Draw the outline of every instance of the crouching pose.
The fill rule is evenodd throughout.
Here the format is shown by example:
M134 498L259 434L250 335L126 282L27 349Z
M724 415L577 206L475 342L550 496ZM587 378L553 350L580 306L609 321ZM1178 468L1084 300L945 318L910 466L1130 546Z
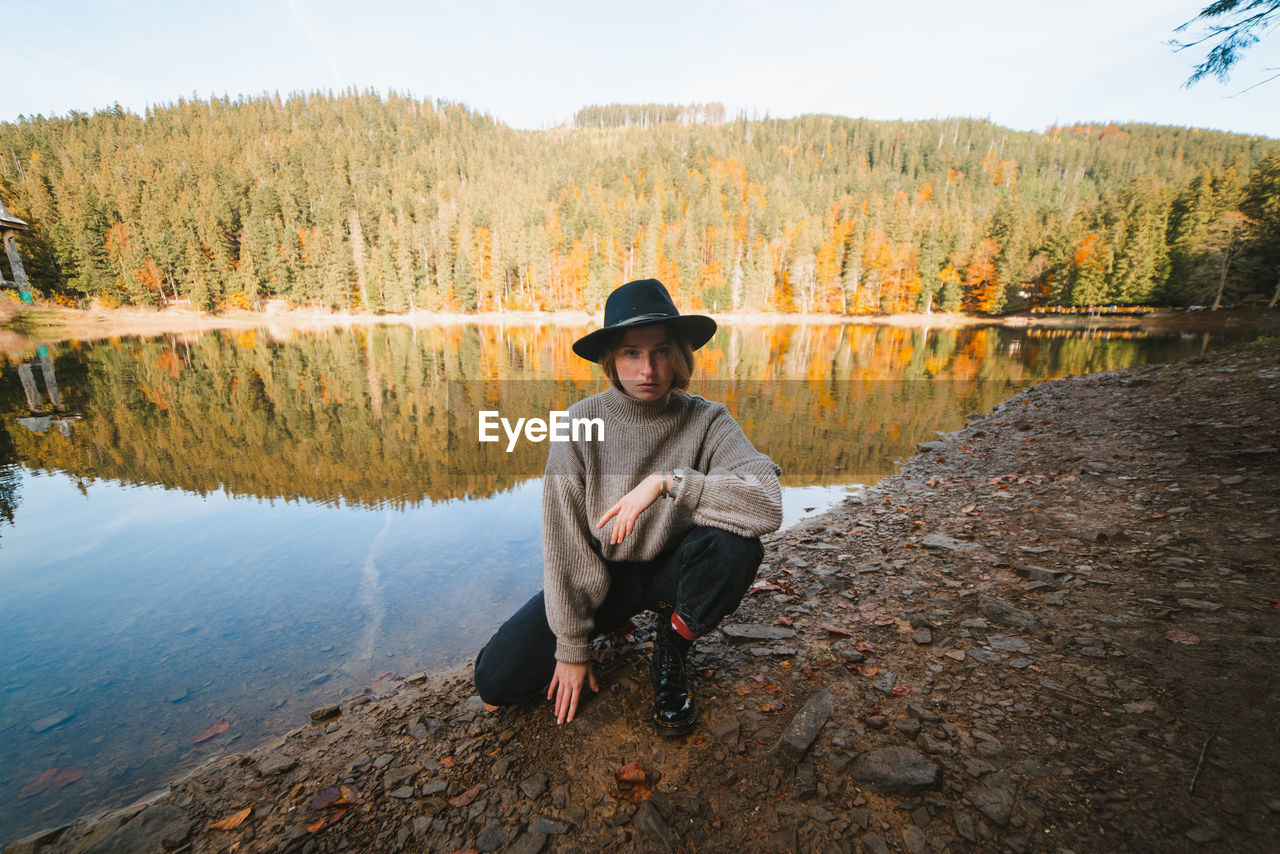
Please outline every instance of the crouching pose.
M764 554L759 538L781 524L780 468L753 446L723 405L686 392L693 366L693 352L710 340L717 326L710 317L679 314L663 284L652 278L622 285L607 298L603 326L573 344L575 354L601 365L613 387L571 406L569 418L603 419L603 437L594 434L550 446L542 497L544 588L499 628L477 657L474 679L481 698L491 705L521 704L544 698L553 702L557 723L572 721L586 690L599 690L590 662L590 636L615 630L643 609L657 612L659 628L653 651L654 721L660 732L677 736L693 729L697 714L686 666L691 645L736 609L753 580Z

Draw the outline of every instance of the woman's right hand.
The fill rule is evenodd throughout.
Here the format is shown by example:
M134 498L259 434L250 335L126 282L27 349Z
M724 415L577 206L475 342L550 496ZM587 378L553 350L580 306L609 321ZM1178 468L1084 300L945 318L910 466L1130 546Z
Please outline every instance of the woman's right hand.
M548 690L547 699L554 700L554 712L557 719L557 725L572 721L575 716L584 685L589 686L592 692L598 692L598 686L590 663L574 664L557 661L555 671Z

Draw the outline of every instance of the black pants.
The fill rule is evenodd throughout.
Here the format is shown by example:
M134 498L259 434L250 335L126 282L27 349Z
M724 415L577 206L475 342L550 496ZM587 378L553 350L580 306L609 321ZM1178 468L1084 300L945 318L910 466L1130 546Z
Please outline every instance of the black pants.
M696 526L675 547L647 562L606 562L610 577L609 591L595 615L594 632L600 634L615 630L636 614L646 609L668 614L674 609L693 633L702 635L714 629L721 619L735 610L751 584L764 555L760 539L744 537L718 528ZM556 637L547 622L543 592L539 592L505 622L480 652L475 665L475 682L480 698L492 705L511 705L543 700L555 668Z

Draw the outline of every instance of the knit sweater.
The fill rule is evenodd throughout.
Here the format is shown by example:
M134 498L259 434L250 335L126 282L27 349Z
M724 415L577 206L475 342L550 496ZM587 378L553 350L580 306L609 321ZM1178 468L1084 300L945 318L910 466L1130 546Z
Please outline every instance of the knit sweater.
M609 574L604 561L651 561L695 526L713 526L752 538L779 529L782 517L778 465L755 449L723 404L676 390L653 402L639 401L613 388L578 402L568 409L569 418L603 419L603 440L551 443L542 491L544 592L548 622L557 638L556 659L570 664L587 662L595 613L609 590ZM681 468L685 472L670 498L659 498L637 518L633 532L617 545L609 544L615 520L596 530L595 524L614 504L649 475Z

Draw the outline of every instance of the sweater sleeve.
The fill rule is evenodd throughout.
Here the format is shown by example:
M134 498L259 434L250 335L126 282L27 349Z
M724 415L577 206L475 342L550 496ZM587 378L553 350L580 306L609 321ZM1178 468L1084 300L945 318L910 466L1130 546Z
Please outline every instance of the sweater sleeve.
M758 537L778 529L782 523L781 491L778 479L781 469L770 458L756 450L726 408L718 403L718 410L706 434L703 459L705 472L687 471L675 495L677 507L690 514L694 525L717 527L748 537Z
M609 590L609 576L603 560L591 547L582 462L571 443L552 443L544 477L542 497L542 533L544 576L544 598L548 622L557 639L556 660L568 663L586 663L590 657L589 638L594 625L594 615Z

